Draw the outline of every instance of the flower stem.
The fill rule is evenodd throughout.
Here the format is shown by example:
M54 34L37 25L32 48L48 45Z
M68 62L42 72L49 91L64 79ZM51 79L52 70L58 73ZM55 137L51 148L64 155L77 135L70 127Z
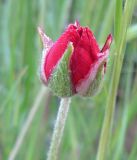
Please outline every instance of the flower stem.
M60 104L58 113L56 121L55 126L53 133L53 134L50 147L48 154L47 160L55 160L57 159L57 155L59 150L61 139L62 137L65 124L65 123L67 116L70 104L70 98L62 98Z

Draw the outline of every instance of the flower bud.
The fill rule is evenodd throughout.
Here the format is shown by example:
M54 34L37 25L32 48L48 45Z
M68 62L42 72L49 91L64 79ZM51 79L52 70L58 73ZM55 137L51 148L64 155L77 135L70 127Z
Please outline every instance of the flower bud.
M65 31L54 44L51 39L45 35L43 31L39 28L38 30L42 40L44 49L43 50L42 60L41 65L41 78L44 83L51 88L52 91L57 95L61 97L68 97L76 94L84 96L91 96L95 94L100 87L105 73L107 60L109 52L110 45L112 41L112 34L109 35L103 48L100 50L93 34L91 30L87 27L81 27L77 21L75 24L70 24Z

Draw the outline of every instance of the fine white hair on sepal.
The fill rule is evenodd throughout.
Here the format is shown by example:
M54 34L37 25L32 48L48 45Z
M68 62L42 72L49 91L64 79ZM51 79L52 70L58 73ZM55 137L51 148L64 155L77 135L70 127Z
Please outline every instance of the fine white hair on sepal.
M45 59L46 61L47 50L43 49L42 54L41 62L40 69L40 77L43 83L46 84L47 82L47 80L44 69Z
M43 45L43 46L45 49L51 47L53 45L53 41L46 35L41 27L38 27L38 32L41 38Z
M41 40L43 44L43 48L41 60L40 71L40 77L43 83L47 85L47 79L45 74L44 67L46 59L46 57L49 51L53 44L53 42L44 32L41 27L38 27L38 32L40 36Z

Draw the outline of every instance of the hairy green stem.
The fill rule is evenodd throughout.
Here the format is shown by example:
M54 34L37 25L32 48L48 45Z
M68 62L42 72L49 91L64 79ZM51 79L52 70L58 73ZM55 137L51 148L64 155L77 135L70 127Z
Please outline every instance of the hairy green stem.
M54 129L52 138L50 148L48 154L47 160L55 160L57 159L57 155L59 150L60 144L62 137L64 129L65 123L67 116L70 104L70 100L72 99L69 98L62 98L60 104L58 113L57 118L56 120Z

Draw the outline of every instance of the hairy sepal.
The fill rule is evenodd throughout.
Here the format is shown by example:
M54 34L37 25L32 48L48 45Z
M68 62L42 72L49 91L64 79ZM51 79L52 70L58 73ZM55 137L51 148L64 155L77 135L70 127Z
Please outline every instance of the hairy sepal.
M86 97L90 97L96 95L100 90L103 82L104 76L104 64L106 63L109 51L107 50L103 57L99 59L97 63L93 64L93 66L91 66L91 68L89 72L89 73L85 79L81 81L81 83L77 86L76 90L77 88L77 93L82 96Z
M57 65L56 65L54 70L53 71L53 72L50 77L48 83L49 88L51 89L54 94L60 97L69 97L73 95L73 91L70 77L70 73L69 66L70 56L72 52L73 47L71 43L68 46L68 47L61 59L59 61Z

